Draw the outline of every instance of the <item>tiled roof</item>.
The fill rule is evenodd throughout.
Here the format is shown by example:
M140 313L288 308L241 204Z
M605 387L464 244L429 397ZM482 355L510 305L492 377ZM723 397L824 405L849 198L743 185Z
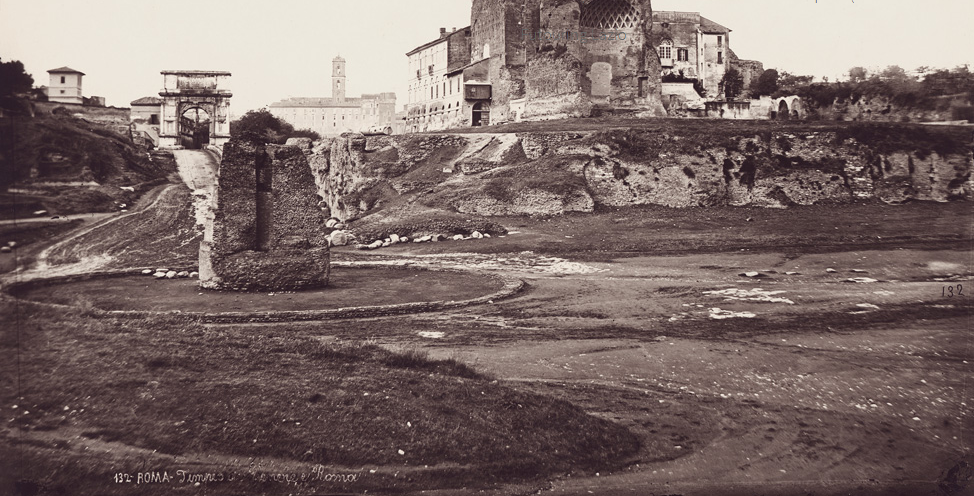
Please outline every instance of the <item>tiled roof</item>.
M161 105L164 100L158 97L146 96L148 97L143 97L138 99L131 102L130 101L130 105Z
M714 34L725 34L730 32L731 30L721 25L702 16L700 16L700 30L705 33Z
M420 51L442 42L447 41L451 37L458 34L462 33L470 29L470 26L468 26L451 32L445 33L445 35L417 47L410 51L405 54L408 56L414 54Z
M46 72L51 73L75 73L83 75L85 75L85 74L81 72L65 66L60 68L49 70Z

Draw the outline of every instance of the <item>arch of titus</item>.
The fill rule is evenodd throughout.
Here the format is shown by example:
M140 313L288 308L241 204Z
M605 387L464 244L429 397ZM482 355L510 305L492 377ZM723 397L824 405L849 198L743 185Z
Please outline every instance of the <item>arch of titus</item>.
M164 148L177 148L183 146L182 135L204 132L207 143L221 147L230 139L229 100L233 93L225 87L232 73L223 71L174 70L161 72L164 80L163 90L159 93L163 100L161 116L159 147ZM191 112L197 116L196 124L199 123L199 111L204 112L209 120L208 130L186 129L191 120L183 115Z

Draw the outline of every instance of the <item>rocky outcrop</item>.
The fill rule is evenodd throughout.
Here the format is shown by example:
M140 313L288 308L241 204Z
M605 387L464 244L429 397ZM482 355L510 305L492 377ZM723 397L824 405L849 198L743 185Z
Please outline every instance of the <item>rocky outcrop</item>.
M739 128L701 123L702 132L692 126L668 133L645 129L575 132L539 132L500 134L416 135L369 137L350 135L335 139L327 151L316 145L310 159L316 176L319 192L335 217L348 220L387 206L416 204L477 215L554 215L570 212L590 212L599 206L660 205L675 207L730 205L781 207L819 203L877 200L893 203L911 200L971 200L974 184L971 177L973 141L970 130L907 126L819 125L776 127L769 122Z

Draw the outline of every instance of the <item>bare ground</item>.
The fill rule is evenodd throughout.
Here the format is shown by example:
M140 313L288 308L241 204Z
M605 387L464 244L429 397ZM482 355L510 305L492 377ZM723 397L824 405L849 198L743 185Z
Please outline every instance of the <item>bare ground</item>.
M500 495L546 490L556 494L968 494L971 490L974 354L970 279L974 271L970 204L848 205L777 211L750 209L638 209L550 219L506 218L509 236L489 240L403 246L367 254L337 249L334 257L473 267L522 277L530 288L517 298L460 311L350 321L214 327L328 340L368 339L386 347L428 349L434 356L457 358L517 389L571 401L593 414L626 426L641 439L641 449L625 469L609 473L584 472L493 490ZM30 434L51 443L76 437L76 433L55 431ZM71 450L98 449L98 440L78 440ZM334 488L325 484L300 488L305 494ZM284 460L267 460L282 470L297 467ZM754 270L760 278L739 275Z

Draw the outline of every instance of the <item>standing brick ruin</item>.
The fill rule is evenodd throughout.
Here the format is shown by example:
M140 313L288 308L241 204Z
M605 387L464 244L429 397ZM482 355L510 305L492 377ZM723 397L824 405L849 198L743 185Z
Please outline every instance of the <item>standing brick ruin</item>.
M328 283L330 260L323 215L318 206L319 201L313 176L304 154L297 147L257 144L242 140L232 140L224 146L223 159L218 172L218 184L214 193L212 220L208 220L200 248L200 287L208 289L251 291L282 291L325 287Z

